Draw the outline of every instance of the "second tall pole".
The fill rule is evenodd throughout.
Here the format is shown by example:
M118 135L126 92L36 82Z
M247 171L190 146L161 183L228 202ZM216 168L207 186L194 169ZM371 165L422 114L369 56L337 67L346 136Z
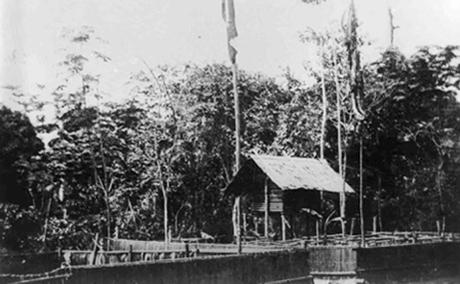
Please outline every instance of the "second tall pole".
M238 80L238 71L236 63L232 63L232 78L234 97L235 124L235 174L240 168L240 157L241 153L240 144L240 110L239 105L238 84L237 86ZM235 200L237 212L236 211L237 217L236 215L237 225L237 240L236 240L238 248L238 253L242 253L241 232L241 197L237 196Z

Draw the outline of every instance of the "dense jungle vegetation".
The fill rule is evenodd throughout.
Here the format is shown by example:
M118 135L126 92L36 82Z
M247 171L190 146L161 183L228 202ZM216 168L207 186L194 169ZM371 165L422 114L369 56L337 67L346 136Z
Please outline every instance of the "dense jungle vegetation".
M231 69L222 64L146 67L128 79L132 89L125 102L118 104L103 101L97 87L97 76L86 71L86 63L110 64L110 58L99 53L92 53L93 57L70 53L60 62L67 75L50 95L52 101L44 102L19 90L12 90L24 108L24 112L14 111L5 106L0 107L0 246L13 250L35 250L89 247L95 234L137 239L162 239L164 234L163 223L166 211L172 237L199 236L203 231L221 241L230 241L232 237L231 217L233 198L222 191L234 175L234 120ZM402 55L397 48L389 48L374 62L363 66L364 90L361 106L367 114L362 122L354 119L348 81L346 50L340 43L343 39L338 36L322 36L321 68L309 68L313 84L307 84L286 72L282 80L241 71L239 79L242 131L242 150L245 155L253 153L307 157L320 157L320 143L324 140L324 156L334 168L338 169L337 130L341 128L346 179L353 188L359 188L358 167L359 136L363 137L364 187L366 228L371 229L371 217L378 215L382 230L436 230L436 221L444 219L447 231L459 231L460 207L460 152L460 107L456 99L460 85L460 69L457 47L423 47L409 57ZM93 34L89 31L68 36L72 42L85 43ZM320 132L323 111L322 85L326 96L326 116L325 133ZM53 108L54 118L50 123L42 117L47 106ZM306 32L302 40L311 41L319 36ZM337 126L337 96L340 101L340 125ZM92 96L97 103L87 103ZM76 87L68 82L79 82Z

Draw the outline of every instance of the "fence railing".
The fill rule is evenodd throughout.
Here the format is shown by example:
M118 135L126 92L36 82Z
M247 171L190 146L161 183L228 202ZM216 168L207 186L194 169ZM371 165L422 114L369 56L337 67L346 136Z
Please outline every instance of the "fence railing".
M71 265L92 265L90 264L98 265L112 263L134 262L141 261L151 261L167 259L174 259L192 257L198 256L197 252L193 251L175 250L127 250L105 251L101 251L95 252L87 250L88 251L74 250L63 250L63 255L65 262Z
M191 244L175 243L171 243L167 245L160 245L155 243L144 246L147 248L140 248L139 243L129 240L111 240L112 246L117 249L108 251L74 250L63 250L62 252L65 262L71 265L82 265L93 264L97 265L111 263L133 262L142 261L152 261L168 259L190 258L208 255L221 255L236 254L239 248L233 244L199 243ZM254 253L272 251L279 251L290 248L285 245L280 244L276 245L260 245L244 244L242 251L244 253ZM122 241L118 243L114 241Z
M409 244L420 244L446 242L460 241L460 233L445 233L441 235L435 232L378 232L376 233L366 233L364 246L369 247L389 246ZM361 246L361 235L347 235L343 236L340 234L334 234L336 235L331 235L315 237L302 238L301 240L305 241L308 246Z
M165 245L163 242L153 241L143 241L124 239L110 239L110 246L112 250L128 250L131 248L135 250L172 251L193 251L199 254L233 254L238 252L238 248L236 244L205 243L184 243L178 242L170 243ZM242 249L242 253L249 253L284 250L288 247L285 243L244 243ZM294 241L295 245L300 242Z

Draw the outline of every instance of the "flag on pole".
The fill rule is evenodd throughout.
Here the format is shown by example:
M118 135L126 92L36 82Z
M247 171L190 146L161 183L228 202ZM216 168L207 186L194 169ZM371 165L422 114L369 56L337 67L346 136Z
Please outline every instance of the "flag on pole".
M240 166L240 121L239 100L237 82L238 74L237 76L236 56L237 52L233 40L239 35L236 28L234 3L233 0L222 0L222 15L226 24L227 34L227 42L229 57L232 64L232 72L233 74L232 79L234 95L235 115L235 141L236 139L235 148L235 173L239 170ZM238 248L238 253L242 253L241 230L240 222L241 218L241 201L240 196L236 196L234 204L232 218L234 229L234 234Z
M229 56L230 60L232 64L235 64L237 51L235 47L233 46L232 42L238 35L237 29L236 29L234 4L233 0L222 0L222 14L223 18L226 23L227 33L227 40Z
M362 100L363 92L363 81L360 63L359 42L357 32L358 24L354 2L355 1L351 0L347 26L346 29L346 45L348 53L348 58L350 70L350 77L352 97L352 107L356 117L359 120L363 120L365 116L365 113L361 107L360 100Z

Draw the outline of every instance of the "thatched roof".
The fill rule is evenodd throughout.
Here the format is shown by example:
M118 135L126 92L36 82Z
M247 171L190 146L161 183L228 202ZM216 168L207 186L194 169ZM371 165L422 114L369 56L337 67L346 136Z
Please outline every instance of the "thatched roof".
M246 162L228 186L227 191L236 193L246 191L246 183L254 182L256 171L260 177L260 171L268 177L275 184L282 190L295 190L300 189L326 191L326 192L339 193L343 191L343 180L337 172L335 172L325 160L306 158L285 157L262 155L251 155L250 160ZM354 190L345 182L345 193L354 193Z

